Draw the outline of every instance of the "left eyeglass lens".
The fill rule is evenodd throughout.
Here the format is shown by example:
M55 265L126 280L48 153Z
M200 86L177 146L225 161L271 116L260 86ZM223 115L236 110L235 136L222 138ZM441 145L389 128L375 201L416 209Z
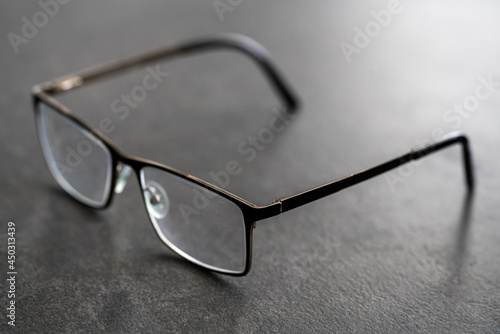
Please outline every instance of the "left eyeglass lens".
M105 205L109 197L112 180L112 157L108 148L93 134L70 118L43 102L37 104L36 117L39 138L44 156L51 173L62 188L78 200L93 207L101 207Z

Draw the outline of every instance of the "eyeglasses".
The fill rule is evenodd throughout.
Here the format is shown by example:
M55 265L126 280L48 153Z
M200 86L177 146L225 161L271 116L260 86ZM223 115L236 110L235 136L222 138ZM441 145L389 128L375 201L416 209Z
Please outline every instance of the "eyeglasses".
M250 38L239 35L224 35L211 39L198 40L94 67L35 86L32 92L38 136L47 166L57 183L70 195L85 205L97 209L105 208L110 204L115 193L121 193L133 171L138 178L146 211L160 239L175 252L189 261L215 272L238 276L246 275L250 271L252 254L252 232L257 221L275 216L357 184L409 162L455 144L461 144L467 187L470 192L473 188L473 171L471 155L467 138L459 133L450 134L439 141L414 149L407 153L381 164L295 195L281 198L266 206L257 206L219 187L165 165L125 154L100 133L73 115L70 110L52 96L75 88L104 76L162 59L171 58L196 52L217 49L231 49L247 55L258 65L284 103L287 113L294 113L298 108L298 100L289 85L273 64L266 49Z

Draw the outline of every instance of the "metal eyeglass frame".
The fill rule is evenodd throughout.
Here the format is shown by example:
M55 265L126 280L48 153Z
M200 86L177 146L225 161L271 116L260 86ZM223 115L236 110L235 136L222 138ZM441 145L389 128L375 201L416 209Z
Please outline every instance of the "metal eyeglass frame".
M299 106L298 99L289 85L274 65L267 50L261 45L248 37L235 34L227 34L211 38L195 40L171 47L116 61L93 67L34 86L32 92L35 114L38 118L38 104L42 101L92 134L104 143L112 154L112 182L107 200L102 206L86 205L96 209L102 209L109 206L113 198L115 188L123 166L128 165L134 170L140 182L140 170L147 166L155 167L184 179L218 194L237 205L241 210L244 218L246 246L246 260L244 272L236 272L220 270L198 263L197 264L216 272L236 276L246 275L250 271L252 256L252 231L257 221L275 216L342 190L374 177L404 164L455 144L460 144L462 148L467 188L471 192L474 186L472 159L467 137L459 133L453 133L436 142L415 148L409 152L378 165L333 181L292 196L280 198L268 205L258 206L208 182L168 166L144 159L127 155L120 150L108 139L72 114L70 110L51 96L79 87L96 79L157 60L176 57L196 52L217 49L231 49L247 55L259 66L285 104L287 113L295 113Z

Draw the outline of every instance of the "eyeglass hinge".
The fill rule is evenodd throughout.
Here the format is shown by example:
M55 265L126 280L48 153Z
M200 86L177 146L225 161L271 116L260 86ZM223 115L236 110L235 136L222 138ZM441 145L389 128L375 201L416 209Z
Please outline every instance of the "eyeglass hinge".
M38 93L43 92L49 94L56 94L60 92L69 90L82 85L83 83L83 78L80 76L76 76L72 75L70 76L61 78L51 81L47 82L37 85L33 88L33 93Z
M280 215L283 211L282 210L282 202L283 198L279 198L279 199L273 201L272 204L279 204L279 213Z
M76 76L73 75L68 77L59 79L55 83L56 86L59 91L65 91L79 86L83 84L83 78L80 76L76 75Z

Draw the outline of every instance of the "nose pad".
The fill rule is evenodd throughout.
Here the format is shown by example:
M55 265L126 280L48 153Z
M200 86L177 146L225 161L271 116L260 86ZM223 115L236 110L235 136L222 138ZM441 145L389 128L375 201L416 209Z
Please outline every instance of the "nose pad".
M127 183L129 177L131 173L132 169L130 166L124 164L120 164L117 168L118 173L115 187L114 192L118 194L122 193Z
M153 215L155 218L160 219L164 218L167 214L169 210L170 201L165 191L162 186L157 183L153 181L148 181L143 191L147 209L149 213Z

